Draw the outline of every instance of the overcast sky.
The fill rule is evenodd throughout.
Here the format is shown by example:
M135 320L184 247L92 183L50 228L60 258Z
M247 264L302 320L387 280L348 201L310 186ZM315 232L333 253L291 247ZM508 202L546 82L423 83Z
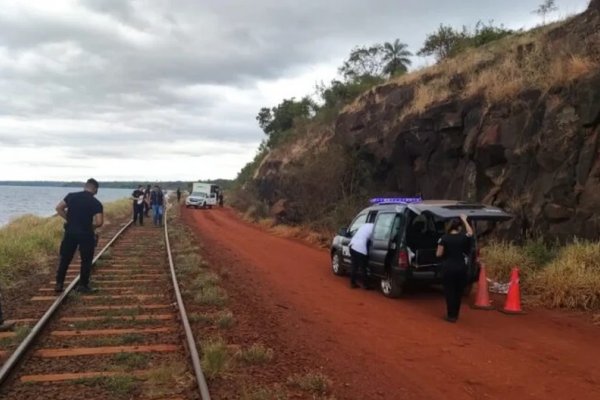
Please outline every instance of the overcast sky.
M531 12L542 0L193 0L55 0L33 1L0 0L0 180L81 180L92 176L102 180L140 180L231 178L253 157L263 136L254 119L259 107L276 105L281 99L313 93L316 81L330 81L353 46L400 39L416 53L428 32L435 30L440 23L472 26L479 20L492 20L512 28L531 27L541 20ZM553 19L585 10L588 0L557 0L560 10L552 15ZM416 66L425 61L415 57Z

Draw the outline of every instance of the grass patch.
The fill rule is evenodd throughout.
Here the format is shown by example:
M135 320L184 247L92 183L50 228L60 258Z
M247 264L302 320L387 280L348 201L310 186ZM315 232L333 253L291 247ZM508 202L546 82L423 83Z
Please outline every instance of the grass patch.
M236 353L236 358L240 360L246 364L254 365L261 364L265 364L269 362L273 359L274 354L273 349L267 348L263 345L259 343L255 343L250 347L244 350L244 349Z
M128 353L122 352L112 356L113 365L124 369L129 371L133 370L142 369L147 367L150 360L150 358L147 354L141 353Z
M213 320L213 319L210 315L197 313L193 313L188 315L188 320L192 323L200 324L204 325L208 325L212 324Z
M518 266L520 270L520 280L523 293L533 302L552 308L561 308L591 310L600 310L600 242L576 242L563 246L556 244L546 244L540 240L527 242L523 247L507 243L495 242L485 247L483 255L489 275L500 282L508 282L512 268Z
M593 243L587 242L576 242L561 249L554 260L548 266L537 273L531 284L531 291L538 295L543 304L552 307L591 310L600 310L600 242Z
M220 307L226 304L228 299L227 295L224 290L219 287L214 286L210 287L206 287L197 291L194 296L194 300L199 304L204 305L215 306Z
M174 362L173 363L163 364L149 370L145 375L144 379L145 381L142 390L144 397L150 399L161 398L181 392L190 388L194 384L194 380L187 372L187 368L184 363Z
M26 325L21 326L17 326L14 330L15 335L13 336L0 339L0 347L6 347L14 345L19 343L26 337L30 330L30 326Z
M192 289L199 290L207 288L216 286L221 281L218 275L212 272L208 272L206 273L202 273L197 276L192 282Z
M290 387L294 387L315 394L323 395L327 393L331 385L331 381L324 374L311 372L304 374L295 374L291 376L287 379L287 383Z
M287 400L289 396L286 391L282 388L277 386L273 388L255 387L247 387L243 388L239 398L242 400Z
M136 390L138 388L139 382L135 377L123 375L116 375L118 376L106 377L83 378L75 381L75 383L90 386L99 386L108 391L117 398L129 398Z
M228 311L223 311L217 314L216 321L217 326L221 329L228 329L232 327L235 323L234 317L232 312L227 310Z
M201 344L202 357L201 362L204 374L210 379L213 379L221 375L229 366L229 357L227 347L225 343L222 339L218 338L219 339L211 339Z

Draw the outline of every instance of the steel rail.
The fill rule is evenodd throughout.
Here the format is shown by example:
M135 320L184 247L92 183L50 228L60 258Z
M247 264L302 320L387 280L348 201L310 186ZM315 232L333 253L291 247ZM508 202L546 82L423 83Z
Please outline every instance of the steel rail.
M80 279L80 275L77 275L58 298L53 303L35 325L11 355L2 366L0 369L0 385L4 382L17 363L23 356L33 341L45 326L55 312L78 283ZM116 234L91 261L93 266L98 260L109 248L127 228L131 225L133 221L129 221L125 226L119 230Z
M179 313L184 327L187 343L195 374L202 400L209 400L211 399L206 380L202 370L200 360L195 341L189 322L184 303L181 294L175 270L171 251L169 238L168 234L167 211L170 207L170 203L165 207L164 224L164 230L166 246L171 274L177 302Z

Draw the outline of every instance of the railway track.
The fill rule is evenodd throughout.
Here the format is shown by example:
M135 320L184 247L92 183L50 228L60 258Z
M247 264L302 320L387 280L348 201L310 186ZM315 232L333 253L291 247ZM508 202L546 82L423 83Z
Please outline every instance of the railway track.
M73 290L78 280L79 265L74 261L68 271L65 292L58 296L53 292L54 281L41 282L38 295L32 297L27 305L36 317L17 319L17 332L0 334L0 344L12 343L12 349L4 350L2 366L0 370L0 399L7 399L146 399L194 399L209 400L210 396L200 365L198 354L179 289L171 255L167 224L160 230L147 221L145 226L139 227L126 223L95 256L91 282L98 291L88 295L79 294ZM20 342L15 348L16 338Z

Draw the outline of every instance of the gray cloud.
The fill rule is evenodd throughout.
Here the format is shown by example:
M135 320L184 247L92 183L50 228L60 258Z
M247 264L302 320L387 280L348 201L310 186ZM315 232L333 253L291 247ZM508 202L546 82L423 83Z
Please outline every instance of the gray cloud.
M495 21L516 28L531 24L537 18L530 13L541 0L508 0L501 3L495 0L378 0L367 2L360 0L331 1L325 0L202 0L81 0L77 3L0 0L0 112L0 144L17 148L41 148L54 146L67 149L72 158L93 148L97 157L127 156L125 147L153 144L201 140L245 145L258 142L262 136L254 119L256 112L272 95L261 90L259 84L297 76L319 65L338 65L353 46L401 38L415 53L426 35L441 23L474 25L479 19ZM588 0L558 0L563 14L584 9ZM212 155L213 149L203 152L195 149L186 155L201 154ZM311 93L313 82L306 82L306 93ZM249 160L238 159L239 168ZM287 93L285 88L278 88L277 93Z

